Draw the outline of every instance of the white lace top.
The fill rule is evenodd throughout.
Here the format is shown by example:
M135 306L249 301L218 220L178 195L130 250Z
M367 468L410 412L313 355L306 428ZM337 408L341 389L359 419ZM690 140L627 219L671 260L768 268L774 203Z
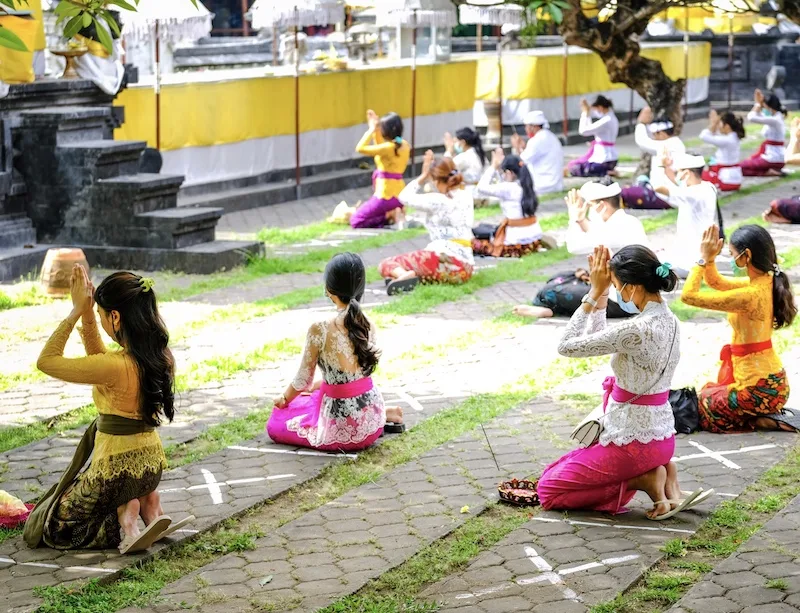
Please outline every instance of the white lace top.
M677 319L672 313L666 303L649 302L640 315L625 320L611 327L606 327L606 310L587 314L582 307L576 311L569 323L558 349L560 354L567 357L586 357L612 355L611 364L619 387L634 394L652 395L670 390L672 378L680 358L680 336ZM599 443L604 446L614 444L622 446L635 442L646 443L667 439L675 433L673 414L669 402L659 406L646 406L616 402L610 397Z
M346 311L342 311L335 318L310 325L300 367L291 385L298 391L306 390L313 384L316 367L320 367L325 382L332 385L350 383L366 377L359 365L346 329L343 322ZM345 444L360 442L385 425L385 408L383 399L378 389L374 388L366 393L349 398L336 399L323 395L318 424L311 432L300 433L311 441L314 447L334 443ZM371 324L369 336L371 344L375 344L375 327ZM288 423L289 429L293 429L293 424Z

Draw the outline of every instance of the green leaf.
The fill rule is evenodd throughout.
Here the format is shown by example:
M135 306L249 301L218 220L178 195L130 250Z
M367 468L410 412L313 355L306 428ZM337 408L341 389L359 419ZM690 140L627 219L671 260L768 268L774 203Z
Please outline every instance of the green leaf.
M17 51L27 52L28 49L23 41L13 32L10 29L0 26L0 46L8 48Z
M569 3L563 0L551 0L551 5L557 6L563 10L568 10L572 7L570 7Z
M109 0L108 4L112 4L120 7L126 10L136 12L137 8L124 0Z
M111 30L117 37L121 36L121 32L119 26L112 16L107 12L103 12L101 15L109 26Z
M553 20L556 24L560 24L563 19L563 11L557 6L552 4L548 6L548 10Z
M64 37L67 39L71 39L82 29L83 25L83 20L82 15L78 15L70 19L70 20L65 27L64 32Z
M100 42L108 53L113 53L113 41L111 36L108 30L99 23L96 18L94 20L98 37Z
M88 27L92 24L93 20L91 14L87 13L89 12L84 12L82 15L82 21L83 27Z

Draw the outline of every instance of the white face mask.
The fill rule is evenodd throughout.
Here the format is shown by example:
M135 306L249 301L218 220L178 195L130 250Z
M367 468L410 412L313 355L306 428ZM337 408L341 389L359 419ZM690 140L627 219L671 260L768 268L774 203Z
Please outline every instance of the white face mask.
M590 112L590 117L594 119L598 119L604 116L600 111L593 109Z

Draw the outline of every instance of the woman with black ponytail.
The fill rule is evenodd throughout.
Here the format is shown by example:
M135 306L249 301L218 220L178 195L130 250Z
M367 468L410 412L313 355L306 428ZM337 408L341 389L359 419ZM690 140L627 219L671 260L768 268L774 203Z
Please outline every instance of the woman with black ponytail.
M703 430L719 433L750 431L757 429L797 431L800 427L800 414L784 409L789 393L787 375L771 341L773 330L790 326L797 314L790 282L778 264L774 243L768 231L758 225L745 225L736 230L730 238L729 248L735 270L741 278L727 279L719 274L714 261L722 249L723 243L716 226L710 227L704 235L700 250L700 258L688 278L682 294L683 302L692 306L726 312L733 331L732 343L724 347L721 354L722 365L716 382L707 384L698 394L700 426ZM701 291L702 280L714 291Z
M491 166L482 177L477 188L477 193L482 196L498 198L505 218L498 227L490 227L480 226L474 230L473 250L475 254L499 257L520 257L536 251L540 248L543 232L536 216L538 201L535 191L532 177L525 162L515 155L506 157L500 148L493 152ZM498 183L493 183L496 174L501 172L502 181Z
M767 97L760 89L756 89L754 95L754 106L746 117L749 122L762 125L761 135L764 139L759 149L749 158L742 161L741 165L744 176L781 176L785 163L785 136L786 128L784 119L788 112L777 95L771 92Z
M456 168L463 178L466 186L473 186L478 183L486 167L487 159L479 133L472 128L467 127L457 130L454 138L449 132L444 135L445 156L452 158Z
M58 484L43 497L27 521L24 536L30 547L37 547L42 543L57 549L104 549L118 546L121 554L141 551L191 521L191 516L171 526L171 519L163 514L157 489L167 460L156 427L174 418L174 359L168 346L169 335L159 313L152 280L129 272L118 272L109 276L94 290L85 269L76 264L71 278L72 312L59 326L45 346L36 365L44 373L67 382L92 385L94 401L99 414L82 439L70 466ZM67 340L79 319L82 323L81 336L88 356L79 358L64 358L63 353ZM93 311L93 303L97 304L102 327L122 348L117 351L107 350L100 337ZM140 532L137 521L141 515L147 528ZM85 472L80 472L91 455L91 463Z
M378 364L380 353L374 343L375 329L359 305L365 289L365 268L359 256L351 253L337 254L328 264L324 274L325 294L337 308L337 315L331 319L313 324L309 329L300 367L294 380L274 403L275 408L266 426L267 433L276 443L313 448L324 451L357 451L371 446L385 432L402 432L402 410L396 407L385 408L382 396L370 378ZM318 365L324 379L314 384L314 376Z
M702 173L702 180L713 183L721 192L736 191L740 189L743 179L743 172L740 164L741 150L741 141L745 136L745 131L742 119L729 111L720 115L716 110L712 109L709 114L709 127L700 132L700 137L705 143L716 146L716 151L709 163L709 168Z

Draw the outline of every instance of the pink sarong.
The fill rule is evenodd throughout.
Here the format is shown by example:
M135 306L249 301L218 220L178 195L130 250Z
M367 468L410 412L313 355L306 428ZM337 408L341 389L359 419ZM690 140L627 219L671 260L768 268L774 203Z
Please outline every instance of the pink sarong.
M325 398L337 400L346 399L355 399L366 395L374 389L372 379L367 377L350 383L333 385L323 382L320 389L307 396L298 396L283 409L274 408L266 427L266 432L274 442L293 446L308 447L323 451L356 451L364 449L374 444L383 433L385 422L385 408L379 394L377 401L366 402L358 413L345 417L330 417L323 414L323 402Z
M635 442L622 446L611 444L604 446L598 444L574 450L547 467L544 471L537 485L537 492L543 508L563 510L592 510L616 514L627 512L626 506L635 495L637 491L628 489L628 481L669 463L674 455L675 441L673 436L667 439L645 443ZM604 410L610 397L617 402L628 402L637 395L617 386L613 377L609 377L603 382L604 394ZM657 394L642 396L632 403L644 406L659 406L668 401L669 395L668 391Z

